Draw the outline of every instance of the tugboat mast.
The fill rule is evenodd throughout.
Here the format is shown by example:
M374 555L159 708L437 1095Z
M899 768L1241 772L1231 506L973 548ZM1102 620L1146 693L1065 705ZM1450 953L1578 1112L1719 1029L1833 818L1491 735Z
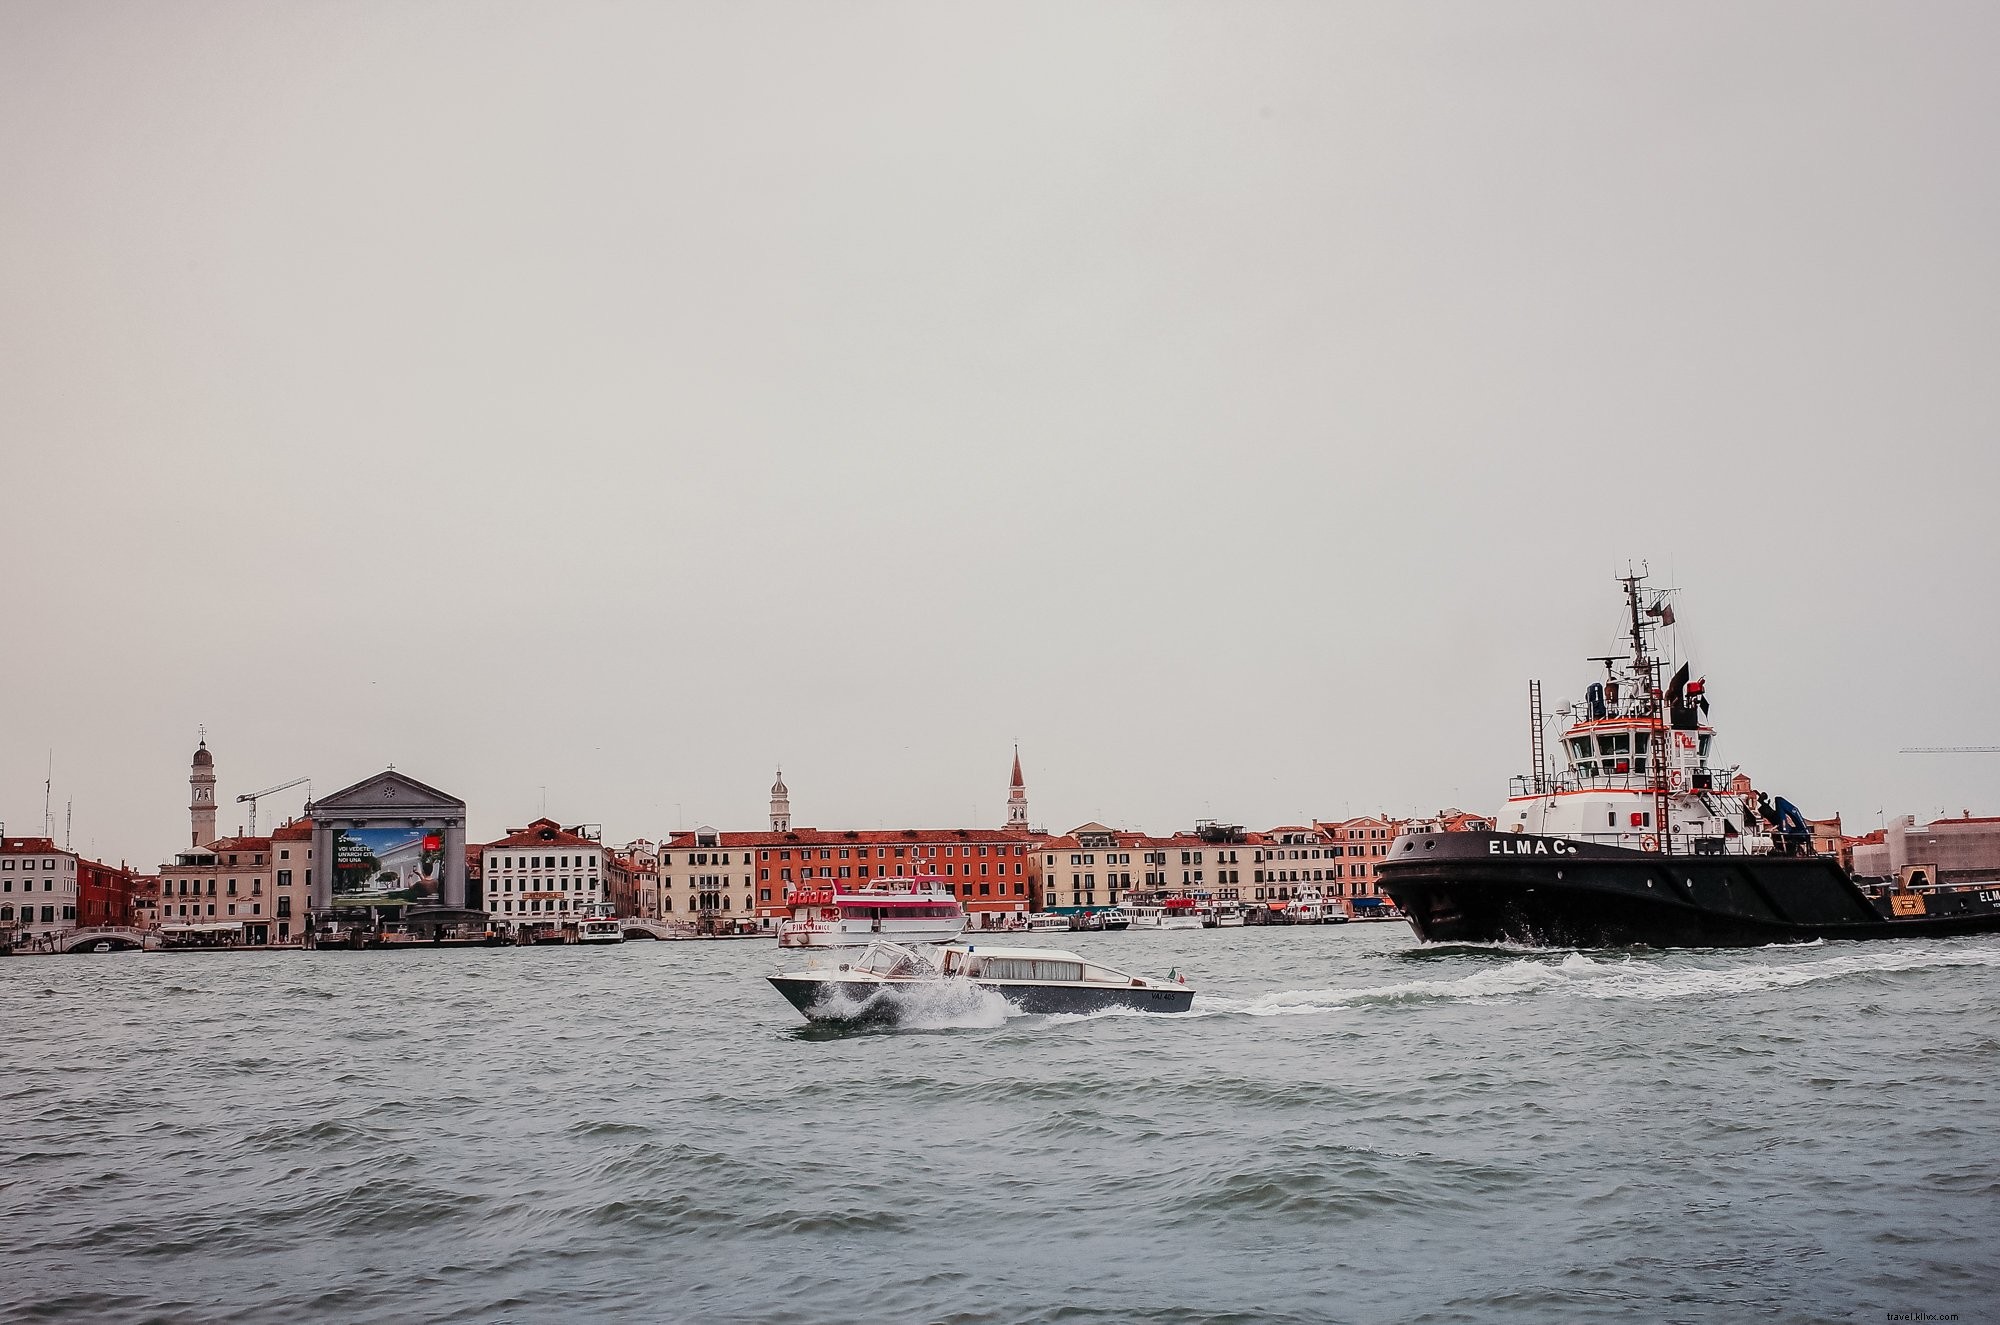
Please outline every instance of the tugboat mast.
M1668 762L1668 734L1663 700L1656 673L1656 663L1649 650L1646 636L1648 628L1640 607L1639 587L1646 576L1630 572L1628 566L1628 575L1620 578L1626 590L1636 679L1640 690L1643 715L1649 720L1651 754L1647 768L1647 783L1653 799L1652 821L1658 852L1673 855L1671 807Z

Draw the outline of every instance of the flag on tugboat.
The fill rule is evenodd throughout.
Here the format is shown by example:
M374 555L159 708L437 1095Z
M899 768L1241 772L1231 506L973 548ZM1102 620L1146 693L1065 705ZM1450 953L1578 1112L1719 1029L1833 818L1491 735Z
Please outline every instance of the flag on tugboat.
M1658 618L1659 624L1665 627L1672 627L1675 623L1675 617L1671 604L1664 599L1660 599L1647 610L1647 615Z

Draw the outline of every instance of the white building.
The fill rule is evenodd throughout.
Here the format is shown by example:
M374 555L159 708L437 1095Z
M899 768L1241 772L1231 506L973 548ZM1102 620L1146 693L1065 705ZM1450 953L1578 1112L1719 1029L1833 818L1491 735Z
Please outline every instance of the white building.
M590 905L608 903L602 842L544 818L480 848L485 907L495 928L521 929L573 925Z
M11 837L0 839L0 926L15 925L18 944L25 944L73 931L77 925L78 888L77 855L57 848L50 837Z

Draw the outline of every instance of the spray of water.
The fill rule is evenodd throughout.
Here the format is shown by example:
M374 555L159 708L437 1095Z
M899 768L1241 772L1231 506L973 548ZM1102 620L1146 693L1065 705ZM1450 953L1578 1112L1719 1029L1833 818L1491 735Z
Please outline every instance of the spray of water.
M868 989L850 985L836 985L828 997L814 1007L816 1019L847 1025L926 1030L995 1028L1022 1012L1017 1006L972 982L955 978Z

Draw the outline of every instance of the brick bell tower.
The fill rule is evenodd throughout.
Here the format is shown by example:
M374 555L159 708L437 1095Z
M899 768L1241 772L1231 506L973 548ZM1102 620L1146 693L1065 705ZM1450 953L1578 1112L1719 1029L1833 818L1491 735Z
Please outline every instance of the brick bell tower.
M1011 828L1026 828L1028 824L1028 804L1024 778L1016 744L1015 749L1007 804L1008 808L1007 826Z
M192 758L190 775L191 797L190 809L192 846L200 847L217 840L215 791L216 777L213 757L206 747L204 733Z

